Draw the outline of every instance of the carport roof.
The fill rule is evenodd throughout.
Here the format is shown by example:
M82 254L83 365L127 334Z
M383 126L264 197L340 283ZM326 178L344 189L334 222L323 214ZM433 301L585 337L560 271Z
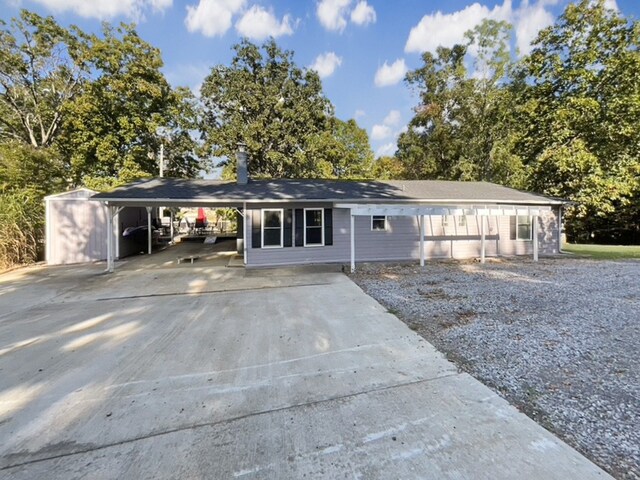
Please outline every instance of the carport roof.
M106 201L113 205L186 204L230 204L301 201L372 202L403 203L412 202L437 203L473 203L562 204L563 200L517 190L486 182L469 182L425 180L371 181L304 179L253 180L246 184L217 180L193 180L162 178L155 178L126 185L107 192L94 195L92 199Z

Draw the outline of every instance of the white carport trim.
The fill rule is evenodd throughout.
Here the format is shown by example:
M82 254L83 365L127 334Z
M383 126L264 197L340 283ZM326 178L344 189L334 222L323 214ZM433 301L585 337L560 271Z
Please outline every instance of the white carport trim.
M352 215L357 216L385 215L388 216L419 216L450 215L459 216L463 215L476 216L484 216L488 215L497 216L517 216L540 215L540 212L552 210L550 206L529 205L414 205L408 206L393 204L359 204L335 203L333 207L349 209Z
M334 208L350 209L350 244L351 256L350 260L351 272L355 272L355 216L364 216L380 215L389 216L416 216L419 222L420 234L420 265L424 267L424 216L438 216L447 215L460 216L464 215L473 216L479 216L481 220L481 260L484 264L485 256L485 241L484 224L486 216L528 216L531 220L533 231L533 261L538 261L537 217L543 212L552 210L550 206L510 204L492 205L409 205L387 204L363 204L335 203Z
M108 202L105 202L108 208L108 219L107 238L107 272L111 273L115 270L114 252L117 242L116 238L114 238L115 233L115 224L114 220L124 207L115 207L108 204Z

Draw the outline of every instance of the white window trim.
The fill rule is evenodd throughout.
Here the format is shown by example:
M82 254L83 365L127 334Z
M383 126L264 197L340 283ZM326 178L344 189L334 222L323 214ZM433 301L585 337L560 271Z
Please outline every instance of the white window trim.
M441 227L446 228L450 226L450 222L449 215L442 215Z
M278 248L283 248L283 243L284 221L284 209L280 208L281 209L261 209L261 248L267 249ZM281 225L280 226L280 245L272 245L266 246L264 241L265 223L265 212L279 212L280 216Z
M533 239L533 227L532 216L520 215L516 215L516 241L532 241ZM529 237L527 238L521 238L519 234L519 226L525 224L519 222L519 218L521 218L522 217L527 217L528 219L529 231Z
M304 247L320 247L324 246L325 231L325 227L324 208L304 208L303 221L303 243ZM321 211L321 243L307 244L307 229L306 218L307 220L306 212L309 211Z
M467 220L466 215L459 215L457 219L457 226L460 227L467 227Z
M371 231L377 232L388 231L388 223L387 216L385 215L371 215L371 220L370 225ZM384 228L382 229L374 229L373 227L374 217L383 217L384 221Z

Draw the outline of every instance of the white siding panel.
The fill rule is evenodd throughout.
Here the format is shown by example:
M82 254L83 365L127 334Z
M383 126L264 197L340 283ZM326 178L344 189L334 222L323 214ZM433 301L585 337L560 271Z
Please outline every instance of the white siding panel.
M102 260L106 258L106 239L107 209L101 203L89 201L80 197L73 199L68 198L59 200L54 198L48 201L49 211L47 218L50 223L47 227L48 254L47 263L53 265L79 263Z

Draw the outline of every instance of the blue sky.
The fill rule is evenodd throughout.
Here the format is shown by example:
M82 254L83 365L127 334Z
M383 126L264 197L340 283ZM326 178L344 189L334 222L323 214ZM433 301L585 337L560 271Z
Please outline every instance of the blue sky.
M406 71L419 67L421 51L434 49L439 43L448 46L462 39L462 34L484 18L507 20L514 26L513 46L526 53L531 39L539 29L552 23L569 2L565 0L487 0L475 2L467 0L287 0L0 0L5 3L0 17L6 21L18 13L19 8L27 8L42 14L51 14L63 25L75 24L87 31L99 31L101 21L120 22L136 22L142 38L161 49L165 64L164 72L171 83L197 89L211 66L229 63L232 56L231 46L245 35L258 44L272 34L280 46L294 51L297 65L317 68L321 74L325 93L334 105L338 117L345 120L354 117L369 134L372 147L377 155L393 153L397 136L410 119L417 100L402 80ZM607 0L612 7L633 18L640 14L640 3L636 0Z

